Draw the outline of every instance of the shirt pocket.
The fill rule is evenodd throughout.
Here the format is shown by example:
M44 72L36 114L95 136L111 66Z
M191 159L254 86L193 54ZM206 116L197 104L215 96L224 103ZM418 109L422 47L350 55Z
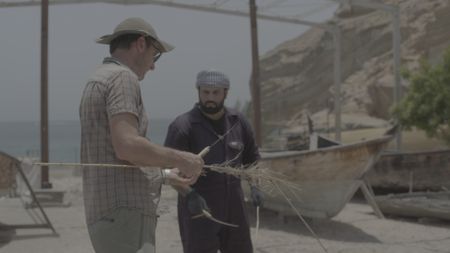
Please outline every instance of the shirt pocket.
M242 154L244 149L244 145L241 141L237 140L233 140L233 141L228 142L227 146L228 154L228 161L229 161L231 165L240 165L242 161Z

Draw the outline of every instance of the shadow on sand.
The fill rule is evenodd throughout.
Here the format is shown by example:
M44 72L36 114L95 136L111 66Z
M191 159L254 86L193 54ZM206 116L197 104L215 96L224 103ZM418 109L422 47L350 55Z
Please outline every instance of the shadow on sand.
M377 238L352 225L330 219L317 219L305 218L306 221L315 233L321 238L330 240L352 242L359 242L382 243ZM260 228L263 228L273 230L277 230L309 237L314 237L311 233L300 219L296 216L283 217L277 214L276 212L265 209L260 209ZM248 208L251 227L255 227L256 220L255 207Z
M15 229L10 228L5 225L1 223L0 224L0 248L6 245L7 244L13 239L16 234L16 233Z
M13 236L12 240L24 240L29 239L44 238L55 237L59 237L59 235L51 232L52 233L41 234L37 234L23 235L19 235Z
M35 234L17 235L16 230L10 226L2 223L0 223L0 248L3 247L9 243L13 240L22 240L39 238L52 237L59 237L59 235L52 232L44 233L42 233L42 230Z
M445 220L441 219L424 217L420 218L416 217L407 217L405 216L393 215L388 214L384 216L388 219L397 221L415 223L424 225L429 226L441 228L449 228L450 230L450 220Z

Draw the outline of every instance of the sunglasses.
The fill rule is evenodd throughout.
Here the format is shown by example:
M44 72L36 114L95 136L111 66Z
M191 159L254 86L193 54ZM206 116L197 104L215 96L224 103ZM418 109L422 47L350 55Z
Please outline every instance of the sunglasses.
M150 36L144 36L145 39L148 44L149 42L156 51L153 57L153 61L154 63L161 57L162 53L162 52L159 48L154 42L154 39Z
M161 57L162 53L161 51L154 46L154 47L156 50L156 52L153 57L153 61L154 63Z

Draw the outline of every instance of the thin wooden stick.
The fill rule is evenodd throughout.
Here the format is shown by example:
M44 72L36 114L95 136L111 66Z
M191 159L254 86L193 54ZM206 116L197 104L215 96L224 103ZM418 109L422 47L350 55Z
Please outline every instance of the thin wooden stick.
M258 205L256 208L256 220L255 235L255 245L257 241L258 240L258 236L260 221L260 208Z
M98 167L106 167L125 168L139 168L144 166L131 165L119 164L101 164L81 163L54 163L36 162L31 163L34 165L45 166L64 166L81 167L85 166Z
M256 164L247 169L235 168L229 166L213 165L205 165L204 167L220 173L229 174L241 178L255 180L260 180L266 182L272 181L281 183L290 187L297 190L301 191L301 189L295 184L284 179L279 175L275 173L269 172L265 169L260 169ZM64 167L62 166L75 167L99 167L128 168L135 168L146 167L144 166L135 165L117 164L107 164L85 163L74 163L52 162L33 162L32 165L45 166L57 166ZM203 150L202 153L207 150Z

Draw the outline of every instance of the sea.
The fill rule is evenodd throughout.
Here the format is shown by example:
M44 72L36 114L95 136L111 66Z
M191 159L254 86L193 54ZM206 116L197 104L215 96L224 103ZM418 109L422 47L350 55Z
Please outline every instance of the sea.
M0 151L16 157L35 157L40 158L40 121L22 121L20 122L0 122ZM80 162L80 124L78 120L67 121L49 121L49 162ZM149 128L147 132L147 136L152 142L163 145L167 131L167 128L172 119L150 118Z

